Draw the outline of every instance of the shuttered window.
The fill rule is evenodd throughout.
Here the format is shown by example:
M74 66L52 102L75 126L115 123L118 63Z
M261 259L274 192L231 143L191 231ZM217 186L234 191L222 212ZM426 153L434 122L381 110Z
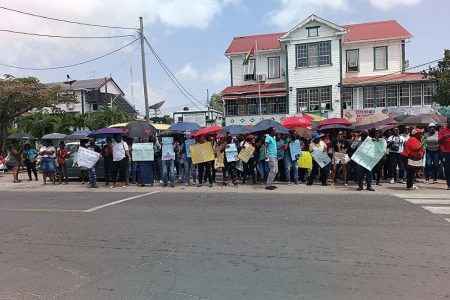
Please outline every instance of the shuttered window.
M374 69L377 70L384 70L388 68L388 52L387 54L388 47L386 46L382 47L375 47L374 50Z
M268 78L270 79L275 78L279 78L280 76L280 57L269 57L268 60Z

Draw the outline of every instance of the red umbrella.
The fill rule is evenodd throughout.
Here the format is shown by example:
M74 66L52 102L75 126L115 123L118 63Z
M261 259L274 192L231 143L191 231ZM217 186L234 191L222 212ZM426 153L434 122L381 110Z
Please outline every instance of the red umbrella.
M330 125L343 125L348 126L352 125L347 119L343 118L331 118L329 119L328 119L321 121L317 124L318 129L319 128L323 126Z
M207 127L199 130L194 133L194 136L197 137L203 135L210 135L215 134L223 130L223 127L219 126L214 126L210 127Z
M309 120L301 116L291 116L282 121L281 124L288 129L294 127L305 127L303 128L309 127L313 125Z

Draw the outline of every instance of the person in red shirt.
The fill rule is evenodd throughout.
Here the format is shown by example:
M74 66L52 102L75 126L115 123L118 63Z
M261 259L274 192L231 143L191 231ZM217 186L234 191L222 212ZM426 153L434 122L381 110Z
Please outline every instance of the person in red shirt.
M62 140L59 144L59 148L58 148L56 153L58 166L58 174L59 184L62 184L63 177L64 177L65 183L63 184L67 185L68 183L67 171L66 158L68 157L69 153L68 149L63 141Z
M407 190L414 190L418 189L414 184L415 176L417 170L422 168L422 161L424 154L424 143L420 142L424 131L416 128L412 130L410 137L404 146L404 150L402 153L402 158L406 167L407 173Z
M440 130L438 136L438 140L440 147L444 167L445 177L447 184L447 189L450 190L450 117L447 117L447 127Z

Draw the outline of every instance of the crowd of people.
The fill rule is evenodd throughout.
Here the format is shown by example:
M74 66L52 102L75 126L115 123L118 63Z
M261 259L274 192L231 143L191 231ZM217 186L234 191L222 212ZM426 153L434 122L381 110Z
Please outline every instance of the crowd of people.
M317 177L323 186L334 185L340 181L344 187L355 181L358 191L364 190L375 191L372 181L379 186L385 183L406 185L407 190L418 189L415 183L421 179L426 184L436 184L441 177L446 180L447 188L450 189L450 117L447 124L439 129L433 122L423 129L400 126L387 129L376 129L357 131L340 130L328 134L314 133L310 138L300 137L294 129L287 134L281 134L274 128L255 134L244 134L233 136L228 133L205 136L191 137L184 135L175 135L171 145L174 155L166 155L162 153L163 145L160 138L146 137L131 140L118 134L106 139L106 143L98 145L94 139L80 141L80 146L99 154L103 159L105 185L115 188L120 181L122 187L134 184L144 187L158 183L165 187L173 187L177 184L202 186L207 183L210 188L216 183L216 174L221 171L223 178L222 185L261 184L268 190L274 190L278 187L273 182L284 182L289 185L296 184L313 185ZM67 161L70 151L62 140L55 148L51 140L44 140L42 146L36 150L28 143L21 145L19 141L12 141L6 159L0 156L0 164L11 170L14 184L20 182L19 172L22 167L26 168L29 181L38 180L37 164L39 160L44 186L49 179L53 184L68 184ZM367 138L385 145L383 156L371 171L352 160L352 156ZM298 164L299 156L293 157L290 152L290 143L298 143L303 152L323 151L332 161L324 166L313 160L311 168L305 168ZM194 164L187 145L210 143L215 154L214 160ZM133 147L134 143L153 143L154 159L146 161L133 161ZM99 162L91 168L79 167L82 184L88 183L89 188L97 188L97 173ZM255 150L247 162L236 160L228 161L225 153L233 144L238 153L245 147L251 147ZM196 141L185 142L191 138Z

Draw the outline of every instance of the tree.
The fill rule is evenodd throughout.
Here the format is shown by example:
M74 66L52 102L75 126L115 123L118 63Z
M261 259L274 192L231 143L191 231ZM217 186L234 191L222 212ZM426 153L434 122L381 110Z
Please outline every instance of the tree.
M34 110L39 110L47 107L52 108L61 103L71 103L77 100L71 96L63 96L63 87L59 86L48 86L40 82L37 78L33 77L16 78L7 74L4 79L0 79L0 152L5 152L5 140L8 133L8 129L12 124L13 121L25 113Z
M88 128L87 123L89 115L85 113L78 113L73 115L72 116L72 123L73 129L74 131L78 130L82 130Z
M444 50L444 58L440 61L436 67L429 67L428 71L423 71L423 76L432 78L436 83L436 90L433 96L433 101L437 103L442 106L450 106L450 50Z
M17 123L20 131L32 134L34 136L39 138L46 134L50 133L55 132L55 126L56 120L49 115L45 114L41 111L37 111L31 115L19 117Z
M222 97L218 94L212 94L212 95L207 103L209 108L216 110L223 113L224 109L223 105L224 105Z
M109 108L111 107L102 107L102 110L89 114L86 124L91 130L96 130L102 128L104 128L117 123L121 123L131 121L130 117L124 112L120 110L115 107Z

